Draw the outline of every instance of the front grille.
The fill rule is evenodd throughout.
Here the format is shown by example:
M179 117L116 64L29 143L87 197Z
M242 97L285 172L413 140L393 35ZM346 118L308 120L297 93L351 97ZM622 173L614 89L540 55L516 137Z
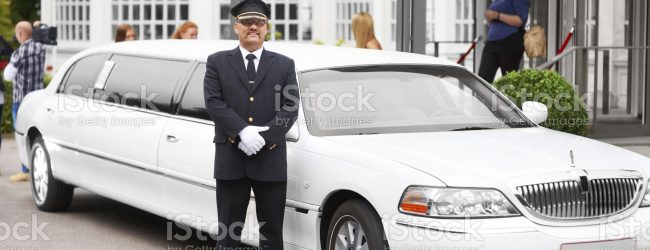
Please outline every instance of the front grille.
M584 187L577 181L565 181L519 186L517 188L519 197L525 205L539 214L546 217L565 219L572 219L595 218L618 213L628 208L635 199L640 189L641 181L635 178L612 178L610 179L595 179L585 183Z

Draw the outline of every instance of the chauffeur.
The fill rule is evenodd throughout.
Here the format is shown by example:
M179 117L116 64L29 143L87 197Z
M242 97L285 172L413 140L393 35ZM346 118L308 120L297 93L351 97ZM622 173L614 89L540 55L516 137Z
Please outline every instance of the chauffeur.
M264 49L263 44L268 28L268 18L270 11L266 4L260 0L245 0L230 9L236 20L234 28L239 37L239 46L233 50L221 51L208 56L206 75L204 81L204 94L207 111L215 124L215 158L214 177L217 183L216 191L218 215L220 226L219 239L217 245L219 249L234 249L239 247L242 228L250 198L250 189L254 192L258 219L260 228L260 249L283 249L283 237L282 230L286 193L287 167L285 135L291 127L297 116L298 102L298 93L294 62L290 58Z

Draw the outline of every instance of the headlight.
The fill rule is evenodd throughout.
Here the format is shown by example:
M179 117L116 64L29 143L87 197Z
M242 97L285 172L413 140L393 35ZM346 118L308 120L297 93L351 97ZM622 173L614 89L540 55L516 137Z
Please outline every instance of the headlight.
M649 181L646 186L646 189L641 206L642 207L646 207L650 206L650 181Z
M407 188L402 197L399 207L400 212L417 215L434 217L463 218L467 216L472 217L495 217L516 216L520 214L512 204L501 192L491 189L446 188L416 186L412 186Z

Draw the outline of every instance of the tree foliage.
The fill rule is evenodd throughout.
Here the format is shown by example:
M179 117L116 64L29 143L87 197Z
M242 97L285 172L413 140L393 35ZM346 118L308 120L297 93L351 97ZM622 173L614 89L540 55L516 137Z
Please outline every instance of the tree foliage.
M11 19L14 24L23 21L27 21L32 22L40 19L40 0L11 0L10 8L11 12Z
M0 0L0 33L7 41L11 41L14 31L14 25L12 21L11 16L10 6L11 0Z

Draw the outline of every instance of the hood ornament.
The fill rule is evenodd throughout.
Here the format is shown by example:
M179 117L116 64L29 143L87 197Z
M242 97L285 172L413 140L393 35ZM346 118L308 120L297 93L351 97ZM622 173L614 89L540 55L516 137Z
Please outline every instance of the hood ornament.
M579 170L573 170L574 173L578 175L578 179L577 179L581 193L584 196L590 193L591 190L589 178L587 177L588 173L586 170L582 169L577 169ZM575 169L576 168L574 159L574 155L573 150L570 150L570 167Z

